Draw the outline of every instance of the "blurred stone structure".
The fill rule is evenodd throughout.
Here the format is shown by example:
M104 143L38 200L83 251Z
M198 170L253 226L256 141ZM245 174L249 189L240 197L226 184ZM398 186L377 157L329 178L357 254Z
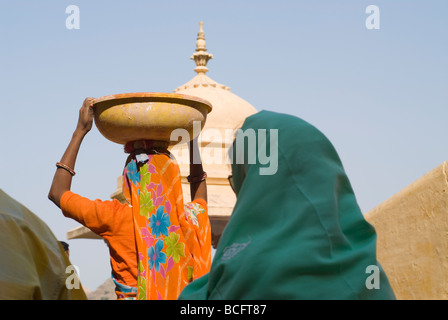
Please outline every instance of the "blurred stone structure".
M387 274L397 298L408 300L421 300L448 299L448 160L423 176L366 214L365 218L374 226L377 232L377 253L379 261Z

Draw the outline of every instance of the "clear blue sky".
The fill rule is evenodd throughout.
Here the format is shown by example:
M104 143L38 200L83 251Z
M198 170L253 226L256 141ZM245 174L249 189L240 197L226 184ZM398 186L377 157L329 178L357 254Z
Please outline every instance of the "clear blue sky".
M365 213L432 169L448 159L448 2L443 0L411 1L352 1L348 0L314 1L281 0L277 1L242 0L236 1L60 1L10 1L0 0L0 107L0 188L32 210L47 223L59 239L65 239L67 231L79 225L63 217L58 208L46 198L55 169L71 137L83 99L87 96L99 97L110 94L141 91L170 92L193 77L194 62L188 59L194 51L199 22L203 20L208 50L215 56L208 64L211 78L230 87L232 91L260 110L267 109L296 115L315 125L328 136L338 151L354 188L361 209ZM121 173L125 159L121 146L108 141L94 128L85 139L78 158L72 190L90 198L107 200L116 188L116 179ZM105 244L99 240L70 240L72 262L80 267L82 282L93 290L110 276L109 256ZM370 3L380 8L380 30L368 30L364 24L368 16L364 11ZM80 30L66 29L66 8L76 4L80 10Z

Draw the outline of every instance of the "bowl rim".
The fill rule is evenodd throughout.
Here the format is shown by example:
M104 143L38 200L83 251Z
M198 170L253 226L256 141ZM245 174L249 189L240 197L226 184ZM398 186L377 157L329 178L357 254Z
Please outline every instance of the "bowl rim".
M147 98L149 102L152 100L165 100L165 102L171 102L183 104L188 105L185 101L189 101L199 103L205 106L209 114L212 110L212 104L208 101L204 99L194 96L182 94L175 93L155 92L134 92L132 93L125 93L109 95L104 96L94 99L93 106L103 102L115 100L120 100L134 98Z

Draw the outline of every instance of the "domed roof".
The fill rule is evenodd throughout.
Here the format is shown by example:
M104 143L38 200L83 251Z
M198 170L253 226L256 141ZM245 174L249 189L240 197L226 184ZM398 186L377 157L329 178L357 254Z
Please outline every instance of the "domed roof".
M199 97L208 101L212 104L213 109L207 117L205 128L224 129L236 129L242 126L245 119L258 111L249 103L231 92L229 87L218 83L205 74L209 70L206 66L208 61L213 58L212 54L207 52L203 28L203 24L201 21L196 46L196 51L191 57L195 62L197 66L194 70L198 73L195 77L185 84L180 86L174 90L175 93L184 94Z

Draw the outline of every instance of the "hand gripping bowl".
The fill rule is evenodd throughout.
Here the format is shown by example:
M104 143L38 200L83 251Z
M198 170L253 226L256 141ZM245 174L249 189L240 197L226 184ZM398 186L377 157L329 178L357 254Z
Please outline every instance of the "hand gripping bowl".
M178 143L178 140L172 142L170 138L172 131L176 129L185 129L189 134L191 139L195 138L193 134L197 136L200 132L193 132L193 121L201 121L201 131L205 123L207 115L212 109L211 104L207 101L200 98L181 94L143 92L145 93L131 93L111 95L95 99L93 104L95 124L102 135L109 140L116 143L124 145L129 142L143 140L151 140L160 142L171 145Z

